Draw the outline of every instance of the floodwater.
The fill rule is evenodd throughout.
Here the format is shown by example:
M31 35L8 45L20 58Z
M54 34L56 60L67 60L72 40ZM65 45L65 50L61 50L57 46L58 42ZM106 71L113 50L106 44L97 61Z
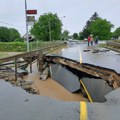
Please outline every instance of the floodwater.
M81 79L79 74L79 76L78 76L72 73L72 71L70 71L61 67L59 66L61 65L53 66L51 67L52 71L51 75L52 79L50 78L49 78L45 81L40 80L40 74L38 71L37 67L36 62L32 64L33 69L32 73L29 72L30 73L22 78L25 80L33 80L34 82L34 88L38 91L39 95L47 96L54 99L66 101L88 101L87 99L83 97L83 96L80 92L78 93L73 93L71 92L75 92L81 89L81 85L79 79ZM84 49L88 49L86 45L87 44L81 44L71 43L68 48L63 49L57 54L68 58L69 58L73 60L80 61L81 58L79 57L82 57L82 61L86 63L93 63L92 61L94 60L94 62L95 63L99 62L100 57L101 55L101 60L104 54L106 55L109 54L109 55L113 55L113 53L99 53L100 55L98 58L98 54L93 54L91 51L95 48L93 47L89 47L90 51L88 52L83 52ZM105 101L104 96L105 95L111 91L111 90L108 85L107 88L103 79L99 82L90 82L91 80L86 80L89 78L84 78L87 76L81 76L84 77L83 83L84 81L85 83L85 84L89 89L89 91L93 97L94 98L95 98L95 101L99 102L101 101ZM101 92L102 95L100 97L100 95L96 98L94 96L96 96L93 92L94 87L93 85L90 89L89 84L93 83L97 84L95 86L98 86L96 92L97 90L99 94ZM100 87L103 90L107 92L105 92L101 91ZM28 71L29 71L29 65L28 67ZM85 81L89 81L89 82L85 82ZM106 63L101 63L104 64ZM80 55L81 54L83 55Z
M40 73L38 72L36 63L34 63L33 66L33 73L31 73L28 75L24 77L24 79L29 80L33 80L35 81L34 86L37 90L40 95L47 96L55 99L67 101L87 101L87 99L83 97L84 96L80 93L71 93L74 92L81 90L81 85L79 80L83 77L84 77L84 79L83 81L86 87L89 91L88 91L95 102L105 102L105 100L104 96L113 90L107 85L106 84L104 80L87 78L89 77L87 76L83 76L82 73L76 74L76 72L74 71L70 71L59 65L51 65L51 78L49 78L45 81L40 80ZM97 61L99 57L97 57L99 56L91 53L84 53L83 50L87 48L86 44L79 44L79 45L75 43L73 44L74 43L70 44L68 48L62 49L58 54L58 55L72 59L78 61L81 59L80 52L82 53L83 63L84 61L84 60L88 59L88 61L95 59L94 61ZM94 47L90 47L90 52L94 49ZM90 90L90 83L92 87ZM106 53L99 53L102 54L108 54ZM92 59L90 56L94 56ZM97 91L96 93L93 91ZM99 94L99 95L97 94L98 92ZM108 53L111 54L113 53ZM85 82L88 81L90 82ZM87 54L91 54L89 55ZM103 57L102 55L101 57ZM88 56L85 56L86 55Z
M69 101L88 101L87 99L82 96L82 94L78 93L72 93L70 92L61 85L54 80L53 80L50 78L49 78L45 81L40 80L40 73L38 71L36 63L34 63L33 66L33 72L28 74L27 76L24 76L24 80L34 80L35 82L34 81L34 86L37 90L39 94L40 95L45 96L49 96L47 97L53 98L58 100ZM29 66L28 69L29 71Z

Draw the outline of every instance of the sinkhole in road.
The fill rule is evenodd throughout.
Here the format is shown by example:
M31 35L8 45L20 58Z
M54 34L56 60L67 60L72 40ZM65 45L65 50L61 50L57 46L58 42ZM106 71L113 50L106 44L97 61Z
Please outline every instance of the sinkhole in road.
M50 63L50 74L52 79L48 79L45 81L39 80L39 76L40 74L37 70L35 66L36 66L36 62L35 65L32 65L35 67L33 73L27 75L29 76L24 76L24 80L28 80L29 83L29 80L35 80L35 82L34 87L37 88L39 95L46 96L51 98L58 99L65 101L83 101L88 102L86 101L95 102L104 102L106 101L105 96L107 94L113 90L112 87L109 86L106 81L100 78L95 77L86 73L80 71L67 66L62 66L64 65ZM61 87L62 86L64 87Z
M50 70L51 78L57 82L70 92L74 93L78 93L79 95L79 93L83 95L83 97L88 99L88 101L93 102L104 102L106 101L105 96L106 95L112 91L113 89L106 81L102 79L88 74L75 69L67 66L65 66L58 64L52 64L54 63L50 64Z

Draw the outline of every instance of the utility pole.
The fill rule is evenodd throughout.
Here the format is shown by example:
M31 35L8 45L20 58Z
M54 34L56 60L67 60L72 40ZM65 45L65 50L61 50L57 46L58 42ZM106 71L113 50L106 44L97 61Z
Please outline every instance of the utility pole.
M29 52L29 41L28 30L27 17L27 12L26 14L27 8L27 1L25 0L25 12L26 24L26 31L27 43L27 52Z
M61 31L61 37L60 35L61 38L61 42L62 40L62 28Z
M51 28L50 17L49 19L49 40L52 41L51 32Z
M61 26L61 42L62 40L62 30L63 30ZM65 19L65 17L64 15L61 19L61 22L64 17Z

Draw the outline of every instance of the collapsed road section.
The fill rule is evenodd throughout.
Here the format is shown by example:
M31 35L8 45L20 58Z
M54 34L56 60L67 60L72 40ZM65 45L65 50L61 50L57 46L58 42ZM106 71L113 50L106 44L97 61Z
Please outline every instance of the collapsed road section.
M59 83L71 92L74 92L80 89L81 90L85 90L81 92L83 92L85 96L87 96L90 102L105 102L105 95L112 91L112 90L120 87L120 75L114 71L112 70L87 64L80 64L79 62L63 57L55 55L46 55L43 60L49 63L50 63L50 68L52 79L56 80ZM70 73L68 72L72 72L74 75L73 75ZM73 76L75 75L79 77L77 77ZM69 76L70 76L71 75L71 77L66 77ZM71 74L69 75L67 74Z
M87 64L81 64L78 62L74 60L69 59L64 57L53 55L46 55L44 59L46 60L44 61L51 62L52 62L60 64L71 67L72 68L76 69L83 72L93 76L101 78L105 80L109 83L109 85L113 86L113 88L119 88L120 86L120 74L117 73L113 70L108 69L100 67Z
M90 102L104 102L106 101L105 96L113 90L120 87L120 77L119 73L118 73L113 70L107 68L101 67L96 66L94 62L94 64L84 63L79 62L70 58L63 57L58 55L47 55L43 56L43 54L40 58L39 54L36 59L37 59L37 66L40 73L38 73L40 79L44 80L48 77L49 73L51 78L61 85L70 92L73 93L77 93L83 96L84 96L85 99L88 98ZM14 65L17 67L15 67L16 69L12 69L13 77L16 72L13 72L16 70L17 72L18 73L14 76L19 78L18 79L17 81L13 81L16 79L12 77L10 78L8 78L9 74L5 77L8 77L6 79L11 79L12 83L22 87L23 88L29 92L40 94L40 88L38 92L38 90L39 86L37 84L37 91L31 87L33 80L31 82L31 77L30 79L27 83L19 76L17 75L20 75L19 71L21 71L21 68L20 70L17 68L21 62L20 63L17 61L18 64ZM32 61L35 59L32 59L30 65L30 73L32 73ZM88 55L93 57L94 59L95 55L94 53L94 55L90 52ZM70 52L69 50L71 49L73 52L74 47L72 48L68 49L67 55L69 56L68 52ZM28 54L30 55L34 55L35 58L36 56L33 52ZM76 53L78 55L76 50L79 50L77 49L75 49L74 53ZM5 73L7 72L3 72L0 74L4 75L3 73L7 74ZM37 52L38 55L38 51L34 51L35 54ZM86 60L84 56L83 54L84 61L85 60ZM22 54L22 58L24 55L25 54ZM11 74L10 68L9 70L7 70L10 71ZM66 49L65 53L67 51ZM9 58L12 59L14 58Z

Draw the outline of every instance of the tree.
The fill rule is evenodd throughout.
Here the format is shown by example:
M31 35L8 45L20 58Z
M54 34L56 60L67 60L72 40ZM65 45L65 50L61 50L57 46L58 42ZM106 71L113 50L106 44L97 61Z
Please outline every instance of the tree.
M35 36L35 38L40 39L38 40L49 41L51 36L52 41L53 40L59 40L61 37L61 29L62 25L61 21L58 17L57 14L47 13L42 15L39 17L39 19L34 25L31 30L31 34Z
M83 38L87 38L91 33L89 29L89 27L91 23L92 22L96 20L96 19L100 17L99 16L96 11L91 17L90 20L87 21L85 27L83 29L82 34Z
M68 30L64 30L62 34L62 38L63 40L67 40L69 36L69 31Z
M83 34L83 32L79 32L79 40L83 40L84 39Z
M1 25L0 30L0 42L8 42L10 37L9 33L9 29L6 27L2 27Z
M112 36L111 29L113 26L110 22L105 19L99 18L98 18L94 21L92 21L89 27L89 30L91 34L92 32L93 36L97 36L100 38L98 39L105 40L109 40L111 37Z
M74 39L78 39L78 34L76 33L74 33L73 36Z
M20 33L18 32L19 31L14 28L9 28L9 32L10 36L9 41L15 41L15 39L20 38Z
M24 42L24 38L17 38L13 41L16 42Z
M99 18L99 16L97 12L95 12L90 19L90 21L94 21Z
M119 27L113 32L112 36L113 38L118 39L118 38L120 35L120 27Z
M9 29L6 27L0 27L0 42L9 42L13 41L17 38L20 38L20 34L17 30L13 28L9 28Z

